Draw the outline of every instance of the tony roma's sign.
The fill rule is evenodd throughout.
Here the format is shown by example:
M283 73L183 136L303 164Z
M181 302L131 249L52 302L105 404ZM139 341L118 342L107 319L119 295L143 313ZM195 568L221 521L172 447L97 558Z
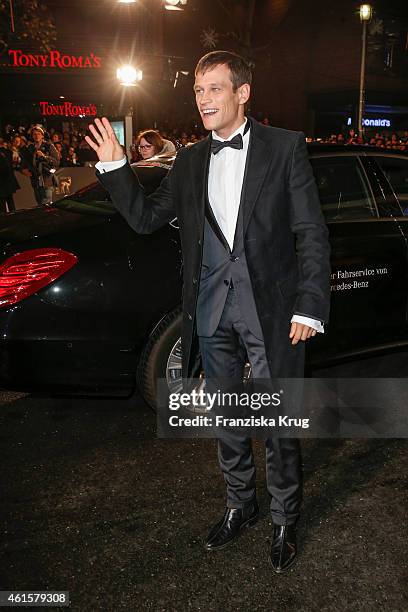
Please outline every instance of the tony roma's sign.
M37 54L25 53L20 50L14 50L10 49L8 52L10 61L10 67L49 68L53 68L65 70L68 69L97 69L101 68L101 58L93 53L84 56L82 55L78 56L62 53L57 50L53 50L45 54Z
M76 116L80 117L89 116L96 116L97 112L96 106L94 104L84 105L76 105L69 101L65 101L60 104L50 104L45 101L40 101L40 109L41 115L46 116Z

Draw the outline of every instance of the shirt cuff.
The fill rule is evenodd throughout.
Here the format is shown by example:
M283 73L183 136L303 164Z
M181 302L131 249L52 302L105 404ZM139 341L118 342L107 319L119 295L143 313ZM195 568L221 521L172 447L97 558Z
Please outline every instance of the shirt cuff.
M314 329L318 332L320 333L324 333L324 327L322 323L318 320L311 318L299 315L293 315L291 320L291 324L293 322L304 324Z
M117 161L105 162L96 162L95 167L100 173L109 172L120 168L126 164L127 160L127 159L125 155L122 160Z

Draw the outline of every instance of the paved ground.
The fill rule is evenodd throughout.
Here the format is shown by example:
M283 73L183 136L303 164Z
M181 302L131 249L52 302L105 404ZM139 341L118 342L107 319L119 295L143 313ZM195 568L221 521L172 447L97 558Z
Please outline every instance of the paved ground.
M407 440L309 440L302 442L305 476L305 498L299 530L300 550L298 562L288 575L275 576L268 566L271 529L265 485L262 441L255 443L262 519L226 551L206 554L201 545L209 527L218 519L224 508L224 487L217 466L214 440L172 441L155 439L155 417L139 398L127 401L68 399L27 396L3 392L0 397L1 468L3 485L0 589L23 589L70 590L72 610L197 611L336 611L407 610Z

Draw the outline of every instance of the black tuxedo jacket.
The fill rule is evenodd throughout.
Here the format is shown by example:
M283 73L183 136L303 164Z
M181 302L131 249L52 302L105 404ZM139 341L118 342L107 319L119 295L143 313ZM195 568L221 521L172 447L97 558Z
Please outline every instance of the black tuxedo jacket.
M291 316L296 313L327 322L329 313L330 273L328 231L321 210L317 188L308 157L304 133L261 125L251 118L250 140L241 201L243 208L243 225L245 252L256 306L263 333L271 377L302 377L304 365L304 341L292 346L289 336ZM114 204L137 233L151 233L178 215L183 255L183 323L182 327L183 375L185 379L198 374L200 365L195 317L202 257L205 208L211 138L210 134L206 139L179 151L173 166L157 190L149 196L145 195L136 176L128 163L120 169L96 175L110 194Z

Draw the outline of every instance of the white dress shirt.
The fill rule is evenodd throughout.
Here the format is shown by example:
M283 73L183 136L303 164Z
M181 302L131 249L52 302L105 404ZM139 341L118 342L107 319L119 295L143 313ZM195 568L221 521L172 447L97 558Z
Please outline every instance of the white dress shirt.
M96 162L95 167L100 173L112 171L118 169L126 164L127 160L126 156L124 156L121 160L117 161L105 162Z
M239 210L240 201L249 142L249 129L244 136L243 134L247 120L246 118L244 123L226 139L220 137L212 130L212 139L222 141L230 140L237 134L243 135L243 149L235 149L231 147L225 147L215 155L211 153L208 180L208 195L212 210L220 228L232 251L235 231Z
M210 204L219 226L232 251L239 208L250 135L250 129L243 135L247 120L246 117L244 122L227 140L220 137L212 130L212 139L221 141L229 140L239 133L243 136L243 149L235 149L231 147L226 147L220 150L216 155L211 154L210 160L208 182L208 193ZM291 321L307 325L324 334L324 328L321 322L312 318L299 315L293 315ZM94 166L101 172L108 172L120 168L126 164L127 160L125 156L122 160L109 162L99 162Z

